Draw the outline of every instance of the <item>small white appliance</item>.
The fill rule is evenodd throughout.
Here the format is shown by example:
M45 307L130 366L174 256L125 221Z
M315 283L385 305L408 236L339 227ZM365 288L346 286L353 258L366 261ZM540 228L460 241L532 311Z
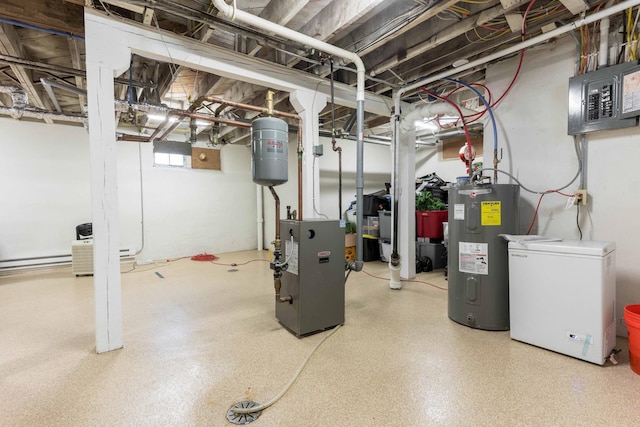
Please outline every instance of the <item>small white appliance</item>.
M77 276L82 275L93 275L93 239L84 239L82 240L76 240L72 242L72 273Z
M520 341L600 365L605 363L616 343L615 298L615 243L592 241L535 241L517 240L509 242L509 277L510 331L512 339Z

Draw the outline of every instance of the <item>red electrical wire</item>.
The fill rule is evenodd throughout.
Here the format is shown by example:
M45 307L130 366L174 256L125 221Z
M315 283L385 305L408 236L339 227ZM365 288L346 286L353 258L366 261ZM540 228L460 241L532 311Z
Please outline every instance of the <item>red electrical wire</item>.
M480 119L486 112L486 107L483 111L468 115L463 117L467 120L467 125L476 121ZM492 107L492 95L488 87L481 83L470 83L469 86L478 86L484 89L487 95L488 99L486 99L487 103ZM467 88L463 86L457 86L455 89L448 93L446 97L447 99L453 94L459 90ZM472 118L471 121L467 119ZM453 124L455 125L458 121Z
M526 234L529 235L534 225L542 199L546 193L542 193L539 198L531 223L528 229Z
M535 223L538 213L538 212L542 199L546 194L555 193L559 194L566 197L573 197L573 195L571 194L564 193L560 191L554 190L549 190L551 191L546 191L541 194L539 199L530 225L528 230L526 234L529 235Z
M255 259L242 263L229 263L231 264L224 263L220 263L211 261L212 264L224 266L230 266L234 267L239 266L246 265L253 262L261 262L259 261L269 262L269 260L265 259Z
M218 259L218 257L214 255L203 253L205 254L200 254L192 256L191 259L193 261L213 261Z
M518 66L514 75L510 83L502 95L492 104L489 101L489 104L492 108L499 104L510 91L515 83L520 73L522 67L524 56L525 51L523 48L520 52L520 56ZM527 16L532 7L536 0L531 0L528 6L523 15L522 30L522 40L525 41L526 31L526 22ZM484 114L484 110L482 113Z
M440 100L448 103L454 107L457 111L462 121L463 126L467 142L469 149L469 170L471 170L472 155L471 150L471 139L466 122L465 123L464 116L460 108L457 104L447 98L442 97L436 94L429 91L425 87L420 87L421 90L430 95Z

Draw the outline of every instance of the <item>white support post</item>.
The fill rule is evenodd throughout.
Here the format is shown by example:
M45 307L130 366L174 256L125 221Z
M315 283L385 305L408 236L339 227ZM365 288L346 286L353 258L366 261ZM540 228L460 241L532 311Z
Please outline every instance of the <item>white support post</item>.
M398 208L399 212L398 233L399 237L398 248L399 254L401 258L401 265L400 276L404 279L411 279L415 277L415 229L416 225L415 212L415 142L416 138L415 129L404 133L400 132L399 142L400 146L399 160L400 168L398 173L399 177L399 198Z
M326 105L328 99L323 93L301 90L297 90L290 93L290 101L302 119L303 153L303 199L302 203L304 218L314 218L315 216L313 205L313 195L316 194L316 208L321 211L319 204L319 167L315 168L315 172L311 166L313 159L313 146L319 144L319 114Z
M96 352L100 353L122 348L122 307L120 265L118 203L117 173L116 130L113 96L114 90L114 77L117 65L126 68L129 51L105 38L101 31L90 22L86 22L85 29L86 41L87 89L90 153L93 237L94 290L96 331Z

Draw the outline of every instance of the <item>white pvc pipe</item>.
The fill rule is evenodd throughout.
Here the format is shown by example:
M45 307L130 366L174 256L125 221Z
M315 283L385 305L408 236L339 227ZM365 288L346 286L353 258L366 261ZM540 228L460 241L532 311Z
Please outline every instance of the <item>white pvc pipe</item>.
M402 285L400 277L401 266L399 263L396 267L390 262L389 261L390 279L389 285L391 289L395 289L397 290L401 289Z
M408 132L415 128L415 121L428 117L440 114L452 114L458 116L458 111L451 105L443 102L441 103L427 104L414 109L403 118L400 124L400 131L403 133ZM470 115L478 112L461 107L460 107L461 111L466 115Z
M261 252L264 248L264 229L263 206L263 191L262 186L256 184L256 190L257 212L257 250Z
M269 31L289 39L317 49L334 56L342 58L354 63L357 69L357 100L364 100L364 85L365 71L364 64L359 56L354 53L298 32L236 8L232 5L228 4L223 0L214 0L214 5L218 10L232 19Z
M608 64L608 42L610 23L610 18L603 18L600 23L600 41L598 59L598 68L606 67Z

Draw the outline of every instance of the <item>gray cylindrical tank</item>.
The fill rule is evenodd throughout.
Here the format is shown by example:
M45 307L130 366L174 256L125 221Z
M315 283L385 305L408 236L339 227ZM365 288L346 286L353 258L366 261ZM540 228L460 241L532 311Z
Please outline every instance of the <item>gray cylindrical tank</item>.
M449 206L448 229L449 235L448 258L448 315L450 319L470 327L487 330L509 330L509 303L508 254L507 243L499 234L518 234L519 186L509 184L469 184L459 185L453 184L449 191Z
M253 181L257 184L268 186L275 186L287 182L288 178L288 124L283 120L272 117L264 117L252 120L252 175Z

